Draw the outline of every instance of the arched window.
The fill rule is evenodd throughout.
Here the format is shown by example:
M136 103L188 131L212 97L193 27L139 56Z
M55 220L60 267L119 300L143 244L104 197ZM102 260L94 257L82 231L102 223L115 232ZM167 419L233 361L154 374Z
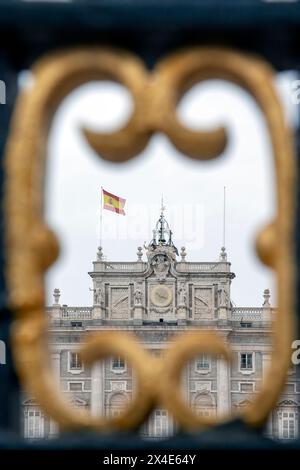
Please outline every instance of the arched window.
M121 393L116 393L110 398L109 405L109 412L110 416L119 416L123 411L127 403L127 398L125 394Z
M154 413L154 436L157 437L165 437L169 436L169 423L168 412L165 410L161 409L157 409Z
M211 394L209 393L203 393L203 392L196 395L196 396L193 403L193 407L195 412L198 416L214 416L216 412L216 408L214 400Z
M39 439L44 437L44 415L40 409L36 406L30 406L25 406L24 411L24 437L30 439Z
M169 414L167 410L160 408L156 408L151 414L148 420L144 424L141 429L141 435L156 439L160 438L164 438L168 437L172 435L174 431L174 422L172 418Z
M278 420L278 437L285 440L292 439L296 439L298 435L298 407L297 403L291 400L283 400L278 406L277 414Z

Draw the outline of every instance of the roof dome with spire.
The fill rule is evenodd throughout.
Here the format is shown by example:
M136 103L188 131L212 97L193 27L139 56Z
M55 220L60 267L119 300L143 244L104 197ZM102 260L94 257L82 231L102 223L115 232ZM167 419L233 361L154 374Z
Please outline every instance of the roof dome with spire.
M147 248L148 252L151 251L151 252L156 251L162 252L163 251L168 252L173 255L174 258L179 255L177 247L174 244L172 238L173 233L169 226L168 222L165 217L164 212L166 208L163 204L163 200L162 199L161 211L160 216L153 231L153 236Z

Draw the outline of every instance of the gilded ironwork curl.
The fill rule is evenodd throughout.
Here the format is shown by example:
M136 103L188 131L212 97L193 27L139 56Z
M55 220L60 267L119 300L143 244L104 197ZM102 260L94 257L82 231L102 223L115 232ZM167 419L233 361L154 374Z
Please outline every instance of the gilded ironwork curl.
M272 144L277 185L277 219L261 232L257 240L257 252L262 261L272 267L277 273L279 307L274 329L272 364L262 389L254 399L252 404L243 410L242 417L247 423L256 426L264 422L278 398L283 387L290 362L290 350L293 328L294 290L293 244L294 210L294 153L292 136L285 122L284 114L273 84L274 72L264 60L226 49L195 47L170 55L158 63L153 73L148 72L141 61L133 55L123 51L100 48L91 48L53 53L40 60L33 68L33 88L22 91L17 101L6 150L6 178L5 199L7 262L7 276L10 304L16 315L12 332L15 362L22 383L26 390L33 394L45 411L64 429L82 428L102 430L133 429L141 425L154 406L161 404L171 411L182 428L191 429L219 422L217 418L209 419L195 415L183 401L179 389L180 372L187 361L200 352L223 355L227 360L231 357L228 348L217 335L200 332L184 335L176 339L163 359L153 358L139 346L134 338L124 333L99 333L87 339L82 354L88 364L109 354L123 355L132 365L138 375L138 392L133 401L120 417L109 419L93 417L86 411L74 409L61 395L51 373L47 343L47 322L44 310L44 271L54 262L59 252L57 239L43 219L43 181L47 138L53 116L61 100L75 87L88 81L108 79L120 82L131 92L134 104L132 116L124 127L113 133L95 133L83 128L84 134L91 147L102 157L114 161L123 161L133 157L144 149L153 133L159 131L165 133L176 148L192 158L205 159L217 157L226 146L226 133L224 127L207 132L189 130L179 122L176 112L176 106L184 92L196 82L213 78L229 80L244 88L253 96L263 112ZM169 393L170 384L174 393Z

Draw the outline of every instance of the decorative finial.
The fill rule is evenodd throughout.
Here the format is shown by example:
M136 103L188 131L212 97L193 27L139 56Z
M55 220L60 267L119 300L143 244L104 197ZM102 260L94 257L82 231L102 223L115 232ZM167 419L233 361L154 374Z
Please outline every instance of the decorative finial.
M270 300L270 291L269 289L265 289L263 295L264 300L263 305L263 307L267 307L265 308L271 307Z
M103 259L103 250L101 246L99 246L97 252L97 261L102 261Z
M61 289L55 288L53 292L54 301L54 305L59 305L59 302L61 294L60 290Z
M223 246L221 249L220 255L219 257L220 261L227 261L227 257L226 248Z
M138 261L142 261L143 252L142 251L142 247L140 246L137 248L138 252L137 250Z
M186 249L183 245L183 247L181 247L181 251L180 254L181 258L181 262L185 262L186 254L187 256Z

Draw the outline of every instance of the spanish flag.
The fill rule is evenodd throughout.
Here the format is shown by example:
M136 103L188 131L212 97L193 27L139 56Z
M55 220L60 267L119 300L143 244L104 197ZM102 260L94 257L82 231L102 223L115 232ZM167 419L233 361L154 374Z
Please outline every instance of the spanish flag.
M103 208L122 215L125 215L124 207L126 202L126 199L121 198L106 191L102 188L103 196Z

